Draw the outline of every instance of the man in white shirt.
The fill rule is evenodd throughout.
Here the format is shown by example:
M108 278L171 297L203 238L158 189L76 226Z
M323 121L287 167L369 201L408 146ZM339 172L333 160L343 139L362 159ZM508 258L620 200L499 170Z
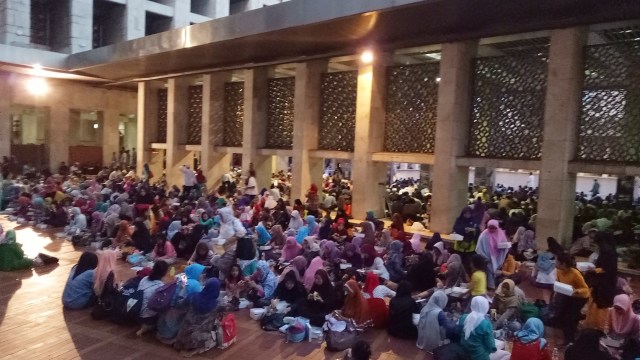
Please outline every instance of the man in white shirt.
M250 170L249 173L249 177L247 180L245 188L245 195L252 198L252 199L256 196L257 196L259 192L257 184L256 175L255 170Z
M531 171L528 177L527 183L526 187L527 185L528 188L535 189L536 187L535 177Z
M180 170L183 174L184 180L183 193L183 197L186 198L191 192L195 183L195 172L187 165L183 165L180 169Z

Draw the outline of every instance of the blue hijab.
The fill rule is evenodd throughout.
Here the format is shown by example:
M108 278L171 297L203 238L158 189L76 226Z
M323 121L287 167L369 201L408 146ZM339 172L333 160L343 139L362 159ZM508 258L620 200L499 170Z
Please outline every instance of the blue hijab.
M544 327L543 323L540 319L536 318L529 318L524 325L523 330L516 332L516 336L522 343L527 344L535 341L540 338L540 346L541 350L546 344L546 340L542 337L544 333Z
M196 263L187 266L184 271L187 278L187 287L186 285L187 295L188 295L202 291L202 286L199 281L200 276L201 276L205 269L206 268L202 265Z
M257 245L262 246L268 243L271 239L271 235L264 226L261 224L255 227L258 237Z
M318 225L316 221L315 216L310 215L306 217L307 226L309 235L312 235Z
M197 313L202 314L206 314L214 310L218 303L218 299L220 291L220 281L216 278L211 278L206 282L204 287L202 291L191 295L191 304L193 308Z
M312 235L317 225L316 221L314 216L310 215L306 217L306 219L307 225L300 228L296 236L296 240L299 244L303 243L305 238Z
M548 275L549 274L553 271L555 267L555 263L554 256L552 253L548 252L544 252L538 256L538 259L536 264L539 270Z

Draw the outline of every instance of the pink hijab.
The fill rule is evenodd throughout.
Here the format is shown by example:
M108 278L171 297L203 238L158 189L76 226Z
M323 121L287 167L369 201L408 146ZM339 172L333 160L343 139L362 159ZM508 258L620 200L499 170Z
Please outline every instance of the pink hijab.
M421 235L415 232L410 240L410 241L413 251L418 254L422 252L422 249L420 248L421 242Z
M287 237L285 244L282 250L282 258L281 256L282 261L287 262L298 256L300 251L302 247L301 245L297 243L296 239L293 237Z
M614 301L614 307L620 307L623 311L622 315L618 313L615 308L610 309L609 314L609 322L611 325L611 329L617 334L624 335L628 335L633 332L637 332L638 330L639 321L632 308L632 303L629 296L625 294L615 296Z
M304 275L304 280L303 282L305 287L309 292L312 287L314 283L317 270L322 269L324 262L321 257L317 256L311 262Z
M498 249L498 243L509 242L509 241L504 231L500 228L498 220L490 220L487 225L487 229L483 230L485 231L490 241L490 252L493 257L497 257L499 252ZM488 227L493 226L496 228L494 231L490 231Z
M103 250L97 252L98 258L98 264L94 272L94 291L96 295L100 296L103 290L106 281L108 276L113 271L115 276L116 260L116 252L113 250ZM117 284L117 282L114 277L114 284Z

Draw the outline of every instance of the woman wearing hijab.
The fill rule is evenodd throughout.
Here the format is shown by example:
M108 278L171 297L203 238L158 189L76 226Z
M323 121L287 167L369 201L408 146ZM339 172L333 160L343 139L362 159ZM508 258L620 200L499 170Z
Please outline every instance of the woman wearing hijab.
M174 295L170 308L166 311L159 314L158 318L156 336L162 343L170 345L174 343L187 311L185 302L188 297L203 290L200 279L206 267L199 264L191 264L186 267L184 271L187 278L186 284L177 279L178 283L178 287Z
M86 216L82 213L80 208L78 207L73 207L71 211L72 219L72 220L69 225L71 229L82 231L86 229L87 229L87 221Z
M448 297L443 291L436 291L430 298L426 306L422 308L417 328L418 332L418 337L416 345L419 349L431 352L436 348L444 344L445 340L453 337L457 330L456 324L448 318L444 310L448 302Z
M291 260L289 266L294 268L301 277L304 275L307 267L308 262L306 258L303 256L297 256Z
M177 335L174 347L179 350L181 355L189 357L197 354L205 352L215 347L216 343L215 337L212 332L219 313L216 311L220 289L220 283L218 279L212 278L207 281L201 292L192 294L187 300L189 304L188 310L181 327Z
M434 265L439 268L440 267L448 261L449 257L449 253L444 246L444 242L439 242L435 244L434 244L432 252L433 252L434 261Z
M100 211L94 211L91 216L91 226L90 230L92 235L96 236L101 234L104 228L104 213Z
M406 234L404 230L404 222L401 215L398 213L392 214L392 223L390 226L390 234L393 240L397 240L404 241L406 240Z
M272 304L275 304L279 301L283 301L289 304L291 309L288 314L290 316L297 316L299 308L307 296L307 292L304 286L299 279L299 275L295 269L291 268L290 270L283 274L274 292L273 297Z
M386 280L390 280L390 275L388 271L385 266L384 262L373 246L367 244L362 246L361 251L363 257L363 261L365 269L372 272L378 276Z
M343 253L341 258L343 263L351 264L351 266L360 269L363 267L363 262L361 254L359 253L359 249L352 243L345 244Z
M251 301L256 305L260 304L265 305L269 304L274 295L275 290L277 286L277 276L272 272L268 263L261 259L257 264L257 270L251 277L247 284L250 292L247 296L247 299Z
M588 309L585 324L586 327L604 330L607 317L609 310L613 305L613 301L616 294L617 280L617 266L618 258L615 248L613 236L609 233L605 232L598 232L595 237L595 242L598 246L598 256L595 262L596 270L586 273L586 280L591 288L591 297L587 309Z
M497 220L490 220L487 225L487 229L482 232L478 240L476 248L476 253L483 256L489 261L486 271L487 279L487 289L496 289L495 279L496 272L502 265L508 253L508 248L500 248L501 243L510 243L504 232L500 227Z
M497 328L501 328L507 324L508 322L513 320L517 317L519 308L521 304L516 292L516 288L515 284L511 279L507 279L500 284L495 294L495 298L497 307L497 312L500 316L496 324Z
M288 262L300 254L302 247L301 245L297 243L294 237L288 237L282 250L282 254L281 259L282 262Z
M361 223L362 232L364 235L363 244L369 244L374 246L376 245L375 234L375 228L373 223L368 221L364 221L366 222Z
M478 223L474 221L471 208L467 206L462 211L460 215L456 220L453 227L453 232L464 237L462 241L456 241L454 245L454 249L461 257L467 273L470 273L470 260L476 248L476 244L479 232L480 231Z
M330 266L333 268L338 268L339 266L341 253L337 246L335 242L331 241L326 241L320 246L321 250L321 258L325 261L325 265Z
M640 319L633 311L631 298L625 294L620 294L615 297L613 307L609 309L608 318L608 335L613 338L620 339L637 338L640 331Z
M418 262L409 268L407 272L407 278L411 283L415 291L421 292L429 291L436 286L436 277L434 259L430 252L426 252L419 256ZM428 295L428 293L423 295Z
M320 256L321 250L320 245L316 242L314 237L306 237L302 245L303 251L303 256L309 261L316 257L316 256ZM328 240L322 240L325 242Z
M325 316L339 308L338 299L336 292L330 280L327 272L323 269L318 269L315 274L313 284L306 299L306 304L301 308L300 315L311 320L310 321L311 325L316 326L322 326L325 321Z
M413 315L419 313L420 309L412 296L412 285L407 281L403 281L399 283L396 293L396 296L391 299L389 305L389 321L387 329L389 334L394 337L406 339L415 339L417 336L417 329L413 322Z
M389 229L384 229L382 230L381 231L381 235L379 241L376 245L385 249L387 249L389 245L390 245L392 241Z
M446 271L442 274L445 276L444 287L449 288L456 286L458 286L462 283L468 283L468 276L466 272L462 263L461 257L457 254L452 254L447 261L446 266Z
M389 280L395 283L400 283L406 276L404 269L404 264L403 245L401 241L395 240L391 243L387 256L387 260L385 264L386 269L389 273Z
M347 293L341 315L347 318L353 319L357 325L363 324L372 319L371 318L367 301L363 296L358 283L354 280L348 280L344 286L344 291Z
M93 275L93 290L98 298L99 303L103 304L107 301L112 300L114 296L118 293L116 289L118 282L115 273L117 253L113 250L101 250L96 253L98 258L98 263Z
M277 224L272 226L270 230L271 242L274 248L278 249L282 249L285 244L286 240L286 237L283 232L282 227L283 226Z
M528 319L521 330L515 333L515 337L511 354L511 360L551 360L551 352L547 346L547 341L543 338L544 332L544 323L539 319L534 317Z
M303 284L306 290L310 290L314 284L316 272L321 269L324 269L324 260L318 256L313 259L310 263L304 274L303 280Z
M475 296L471 302L471 313L463 315L458 322L463 328L461 339L461 346L465 349L471 360L489 360L491 354L497 351L493 334L493 330L491 322L485 317L489 309L489 302L484 296Z
M576 341L565 349L564 360L582 360L586 359L593 360L613 360L614 358L605 350L601 349L600 342L601 339L604 335L604 333L598 330L592 329L583 329L580 333Z
M131 236L131 240L134 246L139 250L144 253L148 253L153 250L154 245L152 240L151 235L148 229L142 221L135 221L134 224L135 230Z
M4 235L3 239L0 238L0 271L11 271L31 268L33 265L33 260L26 258L21 244L17 243L16 238L16 234L14 230L9 230Z
M287 230L293 230L297 232L298 230L304 226L304 223L302 219L299 211L295 210L291 211L291 216Z
M419 254L423 252L421 248L421 240L422 236L418 233L414 233L409 242L411 244L412 252L416 254Z
M535 275L536 279L536 286L540 288L547 289L553 289L553 284L557 278L557 273L555 263L555 256L550 252L544 252L538 256L535 267L536 273Z
M84 252L80 257L78 262L71 270L62 295L62 303L65 309L81 309L93 305L92 302L96 300L93 291L93 285L94 270L98 264L98 257L95 253Z
M131 237L132 233L129 224L129 222L125 220L121 220L118 226L117 232L113 242L114 246L118 247L122 247L126 245L131 242Z
M330 217L330 213L326 213L328 214L322 219L318 232L318 239L322 240L326 239L330 239L332 234L332 227L333 223Z

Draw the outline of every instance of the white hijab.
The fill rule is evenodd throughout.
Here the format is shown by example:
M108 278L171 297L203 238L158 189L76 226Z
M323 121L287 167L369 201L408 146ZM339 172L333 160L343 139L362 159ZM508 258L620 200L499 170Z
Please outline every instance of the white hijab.
M468 339L473 331L478 327L485 318L485 316L489 310L489 302L485 297L481 296L477 296L472 299L471 304L471 313L465 318L463 329L464 329L465 339Z
M447 306L448 298L443 291L436 291L431 297L425 307L421 311L418 326L418 337L416 345L419 348L423 350L430 351L441 345L446 336L446 335L442 328L439 324L438 317L440 313Z
M300 214L297 210L295 210L291 212L291 217L289 225L288 229L292 229L298 231L304 224Z

